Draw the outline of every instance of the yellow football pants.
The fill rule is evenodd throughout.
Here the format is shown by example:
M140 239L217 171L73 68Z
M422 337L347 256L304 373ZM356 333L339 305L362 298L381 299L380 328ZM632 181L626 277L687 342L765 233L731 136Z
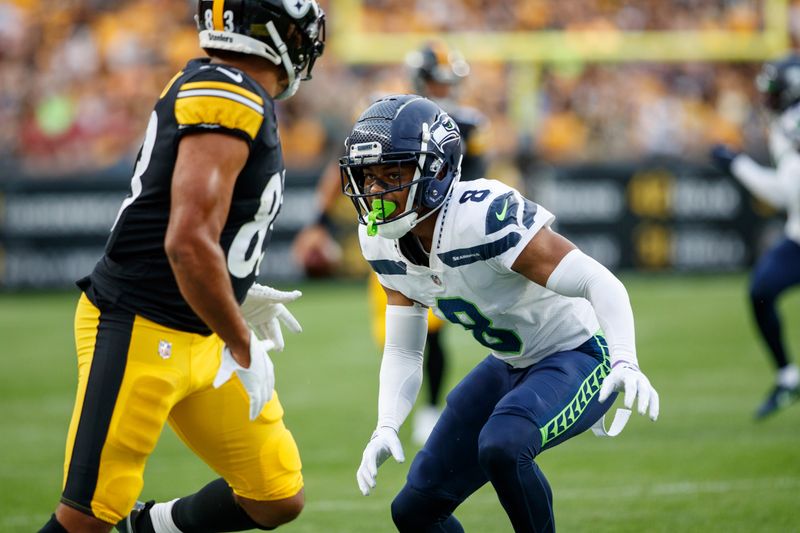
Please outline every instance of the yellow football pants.
M229 483L235 493L246 498L264 501L288 498L299 492L303 485L299 453L293 437L282 421L283 410L276 393L254 422L248 419L248 397L240 381L234 376L217 390L211 386L220 363L223 342L215 335L205 336L174 330L122 310L101 311L82 294L75 314L75 335L78 359L78 389L66 446L62 502L109 523L116 523L129 512L141 491L145 464L167 421L188 447Z

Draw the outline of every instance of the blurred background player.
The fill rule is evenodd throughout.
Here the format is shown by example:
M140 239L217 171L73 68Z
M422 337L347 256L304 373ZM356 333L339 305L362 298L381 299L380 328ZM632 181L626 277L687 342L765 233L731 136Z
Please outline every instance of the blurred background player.
M484 177L488 164L488 123L486 117L476 109L458 104L460 85L470 73L470 67L460 52L437 40L428 43L408 54L405 63L413 91L434 101L456 122L462 137L462 152L461 181L469 181ZM314 224L304 229L294 241L294 254L296 259L312 276L331 274L341 257L341 249L332 237L333 227L328 213L340 195L339 169L332 163L323 174L318 187L320 214ZM427 402L415 411L411 440L420 445L424 443L435 424L441 411L442 389L447 368L447 355L442 338L442 321L431 313L428 320L427 351L425 361L425 382L428 393ZM387 299L375 275L368 277L368 299L373 320L372 329L377 345L382 346L384 341L384 312Z
M487 129L487 121L483 114L471 107L459 105L459 95L460 85L470 73L470 67L460 52L451 48L444 41L432 41L419 49L409 53L405 61L412 83L414 93L429 98L439 105L456 123L461 133L463 143L462 148L461 182L485 177L488 164L487 152L488 148Z
M753 194L776 208L787 211L784 237L760 258L753 272L750 287L750 298L755 321L777 369L775 386L755 414L757 419L764 418L800 398L800 371L787 352L782 325L776 306L778 298L788 289L800 283L800 152L800 56L793 54L778 61L765 64L756 81L757 87L763 97L763 103L770 114L769 147L775 168L766 167L759 164L749 156L722 145L713 146L711 156L716 165L739 180Z

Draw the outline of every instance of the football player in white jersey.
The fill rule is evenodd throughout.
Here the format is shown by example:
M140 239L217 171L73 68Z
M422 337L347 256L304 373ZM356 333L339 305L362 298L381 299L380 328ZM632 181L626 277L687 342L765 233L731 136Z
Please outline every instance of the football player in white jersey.
M516 531L553 531L552 492L535 459L538 454L594 426L597 432L617 390L625 389L625 406L630 408L638 397L637 410L655 420L659 410L658 395L639 368L635 348L633 316L625 287L604 267L578 250L573 244L550 229L554 216L507 185L484 179L460 183L460 135L454 121L433 102L415 95L394 95L375 102L360 117L346 142L347 154L340 162L343 190L357 208L361 249L387 293L385 345L380 373L377 426L364 452L356 481L365 496L375 487L378 467L389 457L405 460L397 431L408 415L420 389L428 306L439 316L464 327L491 352L448 395L447 404L429 439L412 463L405 486L392 503L392 519L400 532L464 531L452 511L486 482L491 482Z
M772 115L769 133L769 145L775 168L761 166L748 156L721 145L712 148L711 155L717 166L737 179L753 194L775 207L786 211L787 219L784 237L760 258L753 273L750 288L750 296L754 317L777 370L775 385L756 412L756 418L761 419L800 399L800 371L789 355L782 336L781 322L776 309L776 301L788 288L800 284L800 152L800 55L791 55L779 61L765 64L757 79L757 87L764 97L764 105Z

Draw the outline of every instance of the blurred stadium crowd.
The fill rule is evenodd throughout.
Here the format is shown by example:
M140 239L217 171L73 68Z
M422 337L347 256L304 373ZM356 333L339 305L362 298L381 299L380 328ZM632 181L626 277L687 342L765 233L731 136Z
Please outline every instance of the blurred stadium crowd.
M30 176L74 173L132 163L155 96L187 59L201 54L192 20L195 3L190 0L61 0L5 0L0 8L0 169L16 169ZM506 64L472 64L472 74L461 89L461 100L487 113L492 125L492 146L496 162L516 163L525 157L548 162L631 159L660 154L702 159L710 142L723 141L759 152L765 141L753 80L758 64L564 64L544 68L538 89L531 97L535 108L534 123L521 126L510 113ZM569 30L602 29L625 31L683 29L725 29L752 33L762 28L760 0L706 0L656 1L591 0L582 2L461 0L409 3L404 0L366 0L364 18L370 28L383 31L464 30L497 31L558 29ZM403 66L347 66L330 53L315 71L315 78L294 98L279 106L281 134L289 169L319 169L337 153L357 105L366 104L365 96L383 91L411 91ZM790 23L795 40L800 34L800 0L792 0ZM333 19L336 7L322 2Z

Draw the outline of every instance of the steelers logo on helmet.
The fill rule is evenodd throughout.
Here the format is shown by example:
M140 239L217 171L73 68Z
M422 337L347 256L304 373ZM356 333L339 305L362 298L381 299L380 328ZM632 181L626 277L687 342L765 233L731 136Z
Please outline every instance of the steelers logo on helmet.
M391 95L376 101L361 114L345 143L347 155L339 159L343 193L350 198L357 211L359 223L367 226L367 234L392 239L400 238L421 221L437 212L449 195L460 174L461 150L461 136L455 123L436 103L417 95ZM365 169L375 165L393 165L414 167L414 174L411 181L373 193L365 190ZM405 205L398 205L385 195L408 189Z
M315 60L324 52L325 26L325 14L315 0L199 0L196 21L198 26L200 46L206 50L220 50L263 57L276 65L282 65L286 73L286 87L275 99L284 99L290 97L297 91L300 81L310 79Z
M312 2L308 0L283 0L284 6L287 12L293 17L298 19L303 17L308 11L312 7Z

